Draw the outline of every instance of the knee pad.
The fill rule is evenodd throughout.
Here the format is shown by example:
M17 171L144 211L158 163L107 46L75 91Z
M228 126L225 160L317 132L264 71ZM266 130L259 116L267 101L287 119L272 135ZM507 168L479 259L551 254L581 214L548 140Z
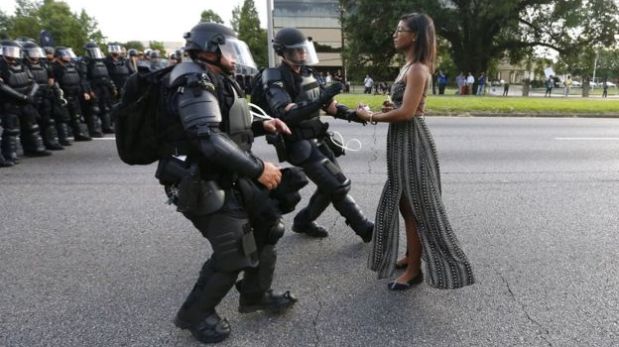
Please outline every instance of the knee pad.
M270 245L275 245L278 241L284 234L285 230L285 227L280 218L278 222L269 229L265 242Z
M350 190L351 186L351 182L349 179L345 179L347 180L341 185L334 190L333 191L331 195L332 195L334 201L340 200L341 199L347 196L347 195Z
M9 113L4 116L3 121L3 125L6 131L8 132L12 132L16 131L18 135L19 133L19 117L18 115L13 113Z
M204 234L211 244L213 251L213 259L217 266L217 270L227 272L240 270L249 267L254 267L258 265L256 243L248 219L235 217L224 214L215 214L207 218L209 222L202 226L205 230L199 230Z
M336 192L340 195L342 191L350 188L350 180L346 177L338 166L326 158L324 158L318 161L311 162L303 166L303 168L306 174L317 186L319 190L329 195L334 195Z

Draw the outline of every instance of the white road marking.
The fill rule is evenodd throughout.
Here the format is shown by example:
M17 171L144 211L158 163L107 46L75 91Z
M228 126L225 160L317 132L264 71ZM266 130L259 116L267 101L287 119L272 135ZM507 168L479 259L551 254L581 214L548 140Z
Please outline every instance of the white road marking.
M555 140L562 141L619 141L619 137L556 137Z

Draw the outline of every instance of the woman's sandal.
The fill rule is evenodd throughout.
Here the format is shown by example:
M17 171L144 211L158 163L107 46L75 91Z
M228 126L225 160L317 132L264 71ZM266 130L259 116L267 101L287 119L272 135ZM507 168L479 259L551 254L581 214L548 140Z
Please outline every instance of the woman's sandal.
M411 288L413 286L422 283L423 279L423 274L420 269L418 274L413 278L407 282L405 283L401 283L394 280L394 281L388 283L388 289L392 291L398 291L407 290Z

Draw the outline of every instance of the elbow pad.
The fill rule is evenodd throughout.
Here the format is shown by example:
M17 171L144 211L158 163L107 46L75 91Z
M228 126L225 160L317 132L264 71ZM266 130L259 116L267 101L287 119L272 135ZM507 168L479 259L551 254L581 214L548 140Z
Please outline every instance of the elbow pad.
M27 101L29 100L28 96L19 92L15 90L11 87L3 82L0 82L0 92L12 98L22 101Z
M209 91L199 88L188 88L179 94L177 100L178 111L182 125L186 131L191 131L199 126L213 124L218 124L222 122L222 117L217 98Z
M201 153L210 161L225 168L230 171L234 172L246 177L255 178L259 177L263 170L264 165L260 160L249 153L242 150L225 134L218 129L214 129L208 126L200 126L197 131L198 140Z

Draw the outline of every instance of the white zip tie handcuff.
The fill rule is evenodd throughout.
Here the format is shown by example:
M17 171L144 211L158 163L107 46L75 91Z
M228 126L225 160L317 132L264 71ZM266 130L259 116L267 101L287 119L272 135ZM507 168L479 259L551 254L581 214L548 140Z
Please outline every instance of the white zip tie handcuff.
M341 148L346 151L356 152L361 150L362 146L361 141L356 138L353 138L348 141L345 141L342 134L337 131L328 132L328 135L335 139L332 142L337 146ZM275 118L266 113L261 107L257 105L252 103L248 103L250 107L250 111L251 115L255 118L266 120L270 120ZM359 144L355 147L350 147L350 144ZM254 108L257 112L252 111L251 108Z

